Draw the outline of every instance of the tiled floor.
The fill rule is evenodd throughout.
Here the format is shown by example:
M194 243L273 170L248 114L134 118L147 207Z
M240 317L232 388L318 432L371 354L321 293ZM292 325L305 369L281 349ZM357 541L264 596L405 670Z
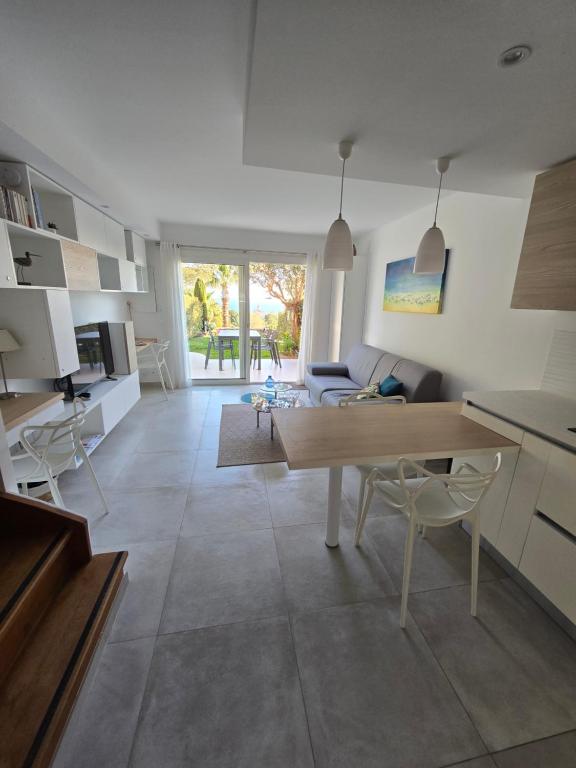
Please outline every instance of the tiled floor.
M342 768L570 768L576 767L576 645L486 555L482 555L478 620L468 614L469 540L460 529L435 530L416 548L407 631L397 625L405 522L381 503L374 503L361 549L353 548L351 533L358 478L356 469L345 470L341 547L330 551L323 544L327 483L326 471L291 472L283 465L215 469L220 405L238 400L245 387L179 390L167 402L153 389L94 453L94 464L104 486L112 513L104 518L82 470L61 481L63 497L70 508L88 517L95 551L127 548L129 583L108 640L82 704L75 713L56 760L55 768L307 768L311 766Z

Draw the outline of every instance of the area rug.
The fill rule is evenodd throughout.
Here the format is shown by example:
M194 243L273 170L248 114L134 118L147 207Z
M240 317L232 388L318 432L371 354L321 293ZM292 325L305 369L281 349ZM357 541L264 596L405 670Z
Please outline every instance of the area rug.
M237 404L222 406L217 467L248 465L278 462L285 461L285 455L278 437L271 441L270 434L270 425L271 413L260 413L260 428L257 427L256 413L251 405Z

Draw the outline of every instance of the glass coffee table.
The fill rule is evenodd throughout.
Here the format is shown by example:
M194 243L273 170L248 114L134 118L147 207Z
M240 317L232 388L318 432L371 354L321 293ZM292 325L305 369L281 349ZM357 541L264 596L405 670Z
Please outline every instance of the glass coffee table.
M270 439L274 440L274 425L271 413L274 409L302 407L303 403L300 400L300 391L294 390L292 386L288 384L278 384L275 394L276 396L272 398L264 397L255 392L252 397L252 406L256 413L257 428L260 428L260 414L265 413L270 414ZM258 391L268 390L264 394L270 394L270 388L264 387Z
M275 399L279 399L279 397L283 397L289 391L293 390L293 386L291 384L279 382L274 382L273 386L269 386L263 385L258 389L258 393L263 397L270 398L271 395Z

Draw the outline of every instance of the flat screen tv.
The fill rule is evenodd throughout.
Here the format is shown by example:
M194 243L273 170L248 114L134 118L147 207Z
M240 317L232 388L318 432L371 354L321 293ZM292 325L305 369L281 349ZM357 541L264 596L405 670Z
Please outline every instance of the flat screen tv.
M75 330L76 343L80 365L80 369L70 376L75 395L85 391L94 383L114 373L114 365L109 330L107 321L76 326Z

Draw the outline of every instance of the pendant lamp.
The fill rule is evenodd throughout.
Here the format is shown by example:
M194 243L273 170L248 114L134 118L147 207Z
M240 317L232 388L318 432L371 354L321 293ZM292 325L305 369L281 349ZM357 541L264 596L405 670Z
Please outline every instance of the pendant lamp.
M353 257L354 249L350 229L347 223L342 217L342 208L345 162L350 157L353 145L351 141L341 141L339 145L339 155L342 161L342 168L340 198L340 208L338 217L331 226L328 232L324 248L322 268L326 270L352 271L353 267Z
M445 157L437 159L437 171L440 175L436 205L433 226L426 231L420 243L415 260L413 272L416 274L432 274L443 273L445 266L445 241L442 231L436 224L439 200L443 176L449 168L449 158Z

